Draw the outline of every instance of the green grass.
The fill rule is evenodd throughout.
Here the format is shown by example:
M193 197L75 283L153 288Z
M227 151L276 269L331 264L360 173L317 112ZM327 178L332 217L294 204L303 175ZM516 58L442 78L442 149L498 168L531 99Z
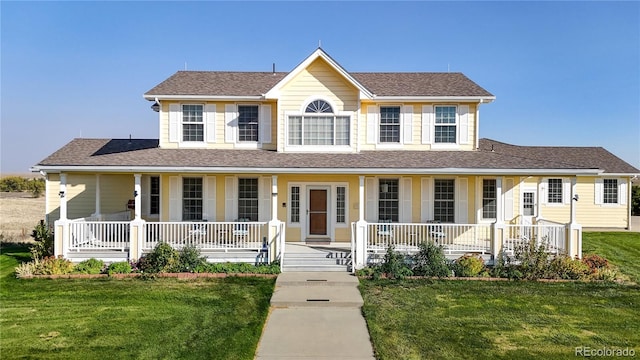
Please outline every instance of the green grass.
M19 358L58 359L116 358L157 359L253 359L269 307L269 303L275 280L260 278L237 278L192 280L162 279L146 281L135 279L120 280L106 279L49 280L45 279L19 280L14 278L13 269L18 263L29 258L28 251L23 247L10 246L1 248L0 263L0 347L3 359Z
M640 283L640 253L640 233L636 232L585 232L583 235L583 254L590 254L594 253L607 258L610 262L618 267L622 272L630 277L635 283Z
M575 348L581 346L599 349L604 347L618 349L633 348L638 354L640 346L640 286L603 283L559 283L409 280L402 281L362 280L360 287L364 300L363 313L367 322L376 355L380 359L532 359L536 358L555 359L575 359ZM596 253L608 259L635 282L640 281L640 233L584 233L583 253Z

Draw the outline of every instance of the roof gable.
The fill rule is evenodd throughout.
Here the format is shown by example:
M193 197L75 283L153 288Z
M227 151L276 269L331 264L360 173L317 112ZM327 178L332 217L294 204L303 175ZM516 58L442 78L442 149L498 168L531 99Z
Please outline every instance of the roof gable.
M361 97L368 98L372 98L374 94L359 82L340 65L325 52L320 48L319 48L305 59L274 86L264 95L267 99L280 97L280 90L287 84L295 78L317 60L321 59L325 62L348 82L360 91Z

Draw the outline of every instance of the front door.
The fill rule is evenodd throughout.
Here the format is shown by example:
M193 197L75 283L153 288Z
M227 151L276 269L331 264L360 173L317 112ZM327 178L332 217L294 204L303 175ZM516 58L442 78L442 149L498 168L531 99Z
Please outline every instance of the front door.
M327 236L327 230L327 190L325 189L309 189L309 203L308 216L309 236Z
M523 220L523 225L531 225L533 219L536 215L536 191L530 190L524 190L522 194L522 203L521 212Z

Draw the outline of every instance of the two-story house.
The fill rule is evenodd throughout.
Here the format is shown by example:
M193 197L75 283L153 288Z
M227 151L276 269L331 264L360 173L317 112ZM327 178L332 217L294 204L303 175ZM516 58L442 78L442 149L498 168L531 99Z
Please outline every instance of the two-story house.
M630 182L640 171L600 147L541 147L519 146L479 138L480 108L494 101L496 97L460 73L351 73L319 48L289 72L179 71L144 94L159 114L158 139L75 139L33 167L47 174L47 214L50 224L56 219L56 253L68 257L138 258L161 240L177 246L195 244L216 261L242 261L241 250L266 255L271 260L280 259L286 246L294 244L342 245L349 249L357 268L390 245L412 252L420 241L436 241L451 255L475 252L491 256L512 250L516 242L534 239L549 246L549 251L581 256L581 226L626 228L630 220Z

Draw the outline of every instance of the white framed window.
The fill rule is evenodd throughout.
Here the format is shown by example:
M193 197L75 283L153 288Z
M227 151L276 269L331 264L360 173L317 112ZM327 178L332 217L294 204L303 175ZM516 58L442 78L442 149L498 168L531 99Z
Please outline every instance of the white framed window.
M455 180L451 179L434 179L434 220L444 223L455 223Z
M548 180L547 202L550 204L563 204L563 183L562 179L552 178Z
M382 221L399 222L399 179L379 179L378 184L378 220Z
M455 144L457 141L457 107L450 105L445 106L439 105L435 107L435 116L434 139L435 144Z
M204 142L204 125L203 116L204 106L200 104L182 104L182 141L187 142Z
M203 220L203 183L201 177L184 177L182 180L182 208L183 206L182 217L182 221Z
M400 143L400 129L401 125L400 118L401 109L400 106L381 106L380 109L379 140L380 143Z
M346 187L342 186L336 186L336 223L341 224L346 224Z
M150 182L149 205L149 215L159 215L160 211L160 176L152 176L149 178Z
M259 105L238 105L238 142L259 142Z
M298 224L300 223L300 186L290 186L290 222Z
M483 179L482 200L482 215L483 219L497 219L497 200L496 179Z
M251 221L258 221L258 211L259 207L258 200L258 178L238 178L238 219L245 219Z
M337 114L329 103L323 100L313 100L306 106L302 115L293 114L287 116L287 146L350 146L350 136L351 116L345 115Z
M619 194L618 179L603 179L603 204L618 204L619 200Z

